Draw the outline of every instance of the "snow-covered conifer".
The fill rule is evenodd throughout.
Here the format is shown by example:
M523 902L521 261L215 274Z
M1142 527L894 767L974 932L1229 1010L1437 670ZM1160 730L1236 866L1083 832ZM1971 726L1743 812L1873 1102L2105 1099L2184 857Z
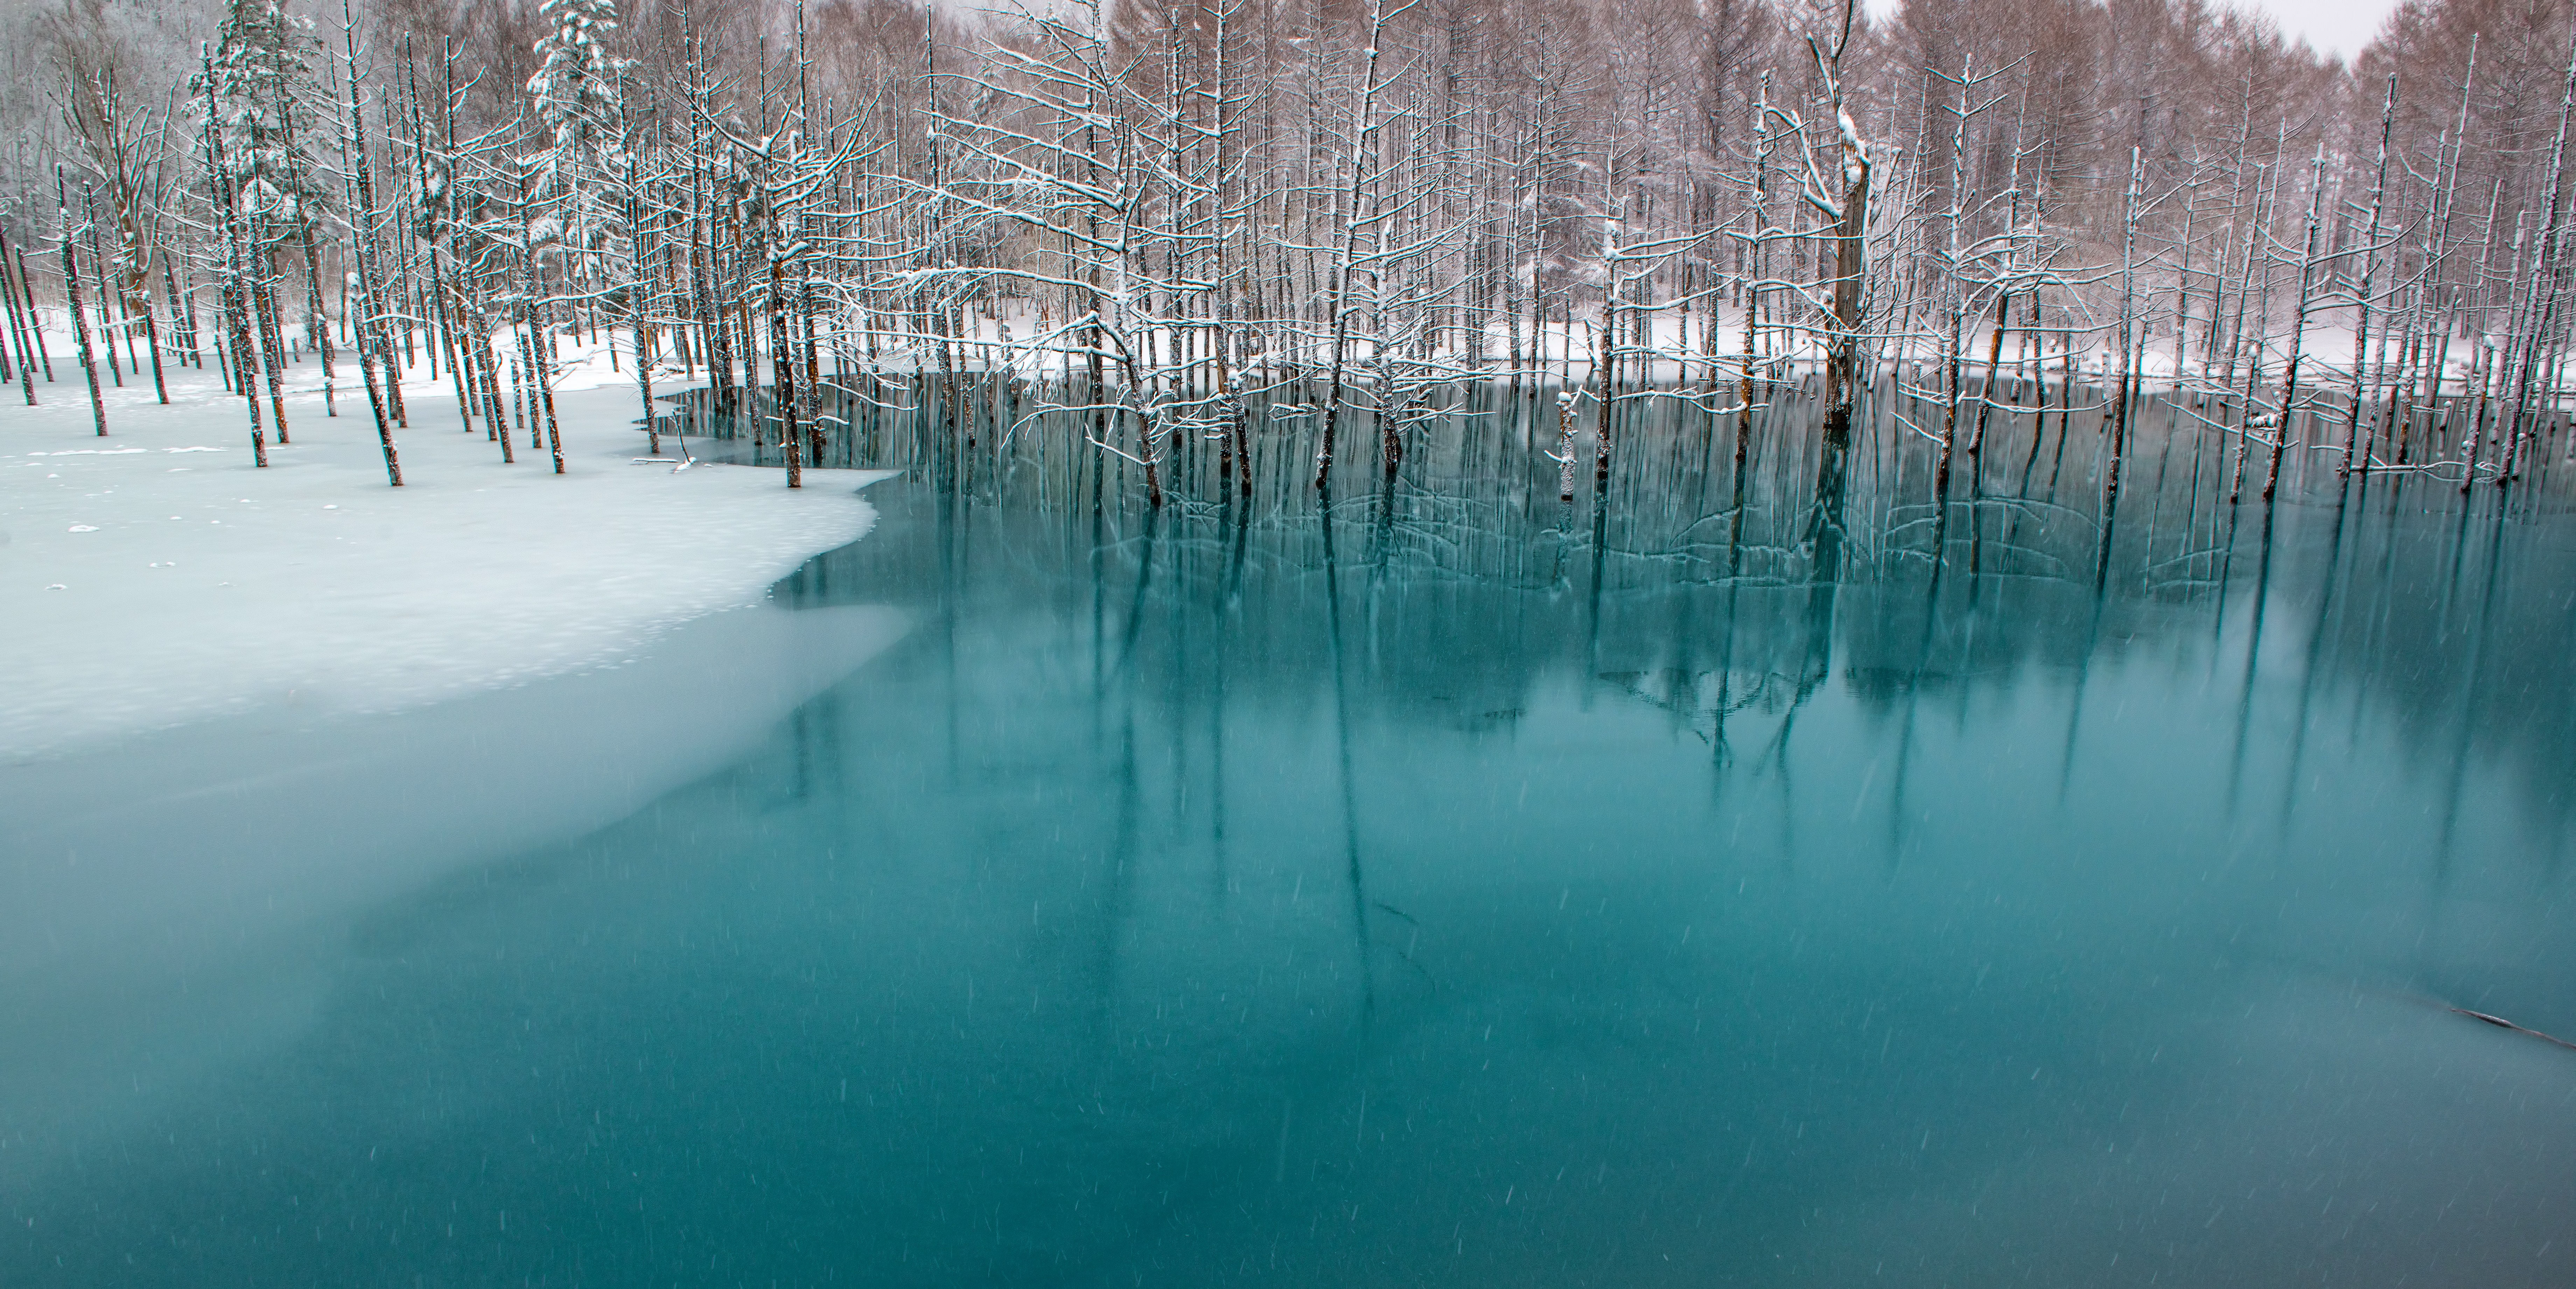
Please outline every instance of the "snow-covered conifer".
M617 208L607 200L601 188L623 178L624 113L618 75L623 62L609 54L601 42L618 27L614 0L544 0L539 11L549 24L535 47L542 64L527 86L534 115L551 143L534 161L530 243L558 242L576 250L597 250Z
M210 64L201 74L223 143L221 151L231 192L240 212L251 219L260 241L268 246L300 239L326 205L326 187L318 174L308 140L314 113L310 58L320 49L307 21L288 16L281 0L229 0Z

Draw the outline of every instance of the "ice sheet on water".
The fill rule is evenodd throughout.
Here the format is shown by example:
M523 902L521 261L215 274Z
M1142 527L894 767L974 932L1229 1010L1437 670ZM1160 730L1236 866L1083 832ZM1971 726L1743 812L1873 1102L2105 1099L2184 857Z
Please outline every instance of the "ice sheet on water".
M402 708L624 656L673 624L751 602L807 556L862 536L875 512L853 494L873 477L817 473L796 493L774 472L728 467L675 474L632 466L635 387L592 352L575 357L557 391L569 473L555 477L543 452L526 450L511 467L482 433L458 433L453 400L422 378L408 384L413 427L398 433L407 486L389 489L366 401L341 390L338 418L325 416L317 380L287 401L292 445L269 444L270 469L256 470L247 451L214 440L248 436L247 418L210 372L174 372L171 407L129 400L109 408L110 441L95 439L89 408L68 383L40 388L42 407L0 407L0 441L51 470L0 474L0 528L17 534L0 552L0 670L14 682L0 696L0 764L240 710L280 697L313 712ZM146 464L152 455L208 454L187 471Z

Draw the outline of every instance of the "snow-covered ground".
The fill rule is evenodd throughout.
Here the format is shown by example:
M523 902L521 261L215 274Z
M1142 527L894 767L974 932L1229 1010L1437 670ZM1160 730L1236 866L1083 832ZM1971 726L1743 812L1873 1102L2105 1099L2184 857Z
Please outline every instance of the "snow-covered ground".
M1714 344L1708 333L1711 315L1704 306L1685 318L1667 305L1650 322L1655 356L1646 364L1630 339L1621 360L1632 378L1642 370L1656 380L1704 378L1713 359L1721 378L1729 378L1744 349L1741 309L1718 306ZM1026 376L1062 377L1076 359L1063 349L1035 349L1031 338L1063 327L1023 306L1007 305L991 313L969 311L959 362L974 368L1006 366ZM2051 332L2044 355L2031 348L2019 322L2008 330L2001 357L2006 370L2064 375L2067 345L2073 344L2078 378L2102 379L2118 369L2111 325L2098 322L2071 333ZM1546 326L1519 338L1524 363L1545 375L1589 380L1600 342L1598 312L1568 320L1553 311ZM2140 379L2152 388L2172 385L2178 378L2203 387L2225 376L2242 385L2243 367L2204 354L2206 319L2193 323L2185 360L2176 364L2170 318L2157 321L2139 362ZM2302 384L2310 390L2341 390L2350 384L2354 346L2354 319L2349 308L2313 309L2302 342ZM1824 354L1821 336L1766 325L1759 351L1766 362L1785 363L1792 370L1811 370ZM1879 363L1902 363L1908 381L1930 380L1939 345L1928 333L1901 345L1882 338L1876 346ZM1504 375L1514 349L1511 328L1499 322L1487 325L1481 371ZM1992 333L1991 315L1971 319L1964 328L1964 369L1982 372ZM2264 333L2265 386L2275 388L2289 341L2287 319L2276 319ZM934 362L930 352L889 344L880 353L884 371L928 370ZM2446 381L2468 377L2478 346L2455 339L2446 359ZM1457 331L1446 331L1442 358L1464 367L1465 347ZM1328 360L1330 350L1320 337L1301 358L1310 372ZM1153 330L1163 352L1172 352L1178 338L1169 330ZM1353 362L1364 362L1370 346L1363 340L1353 342ZM1267 369L1255 362L1249 369L1258 379ZM1058 344L1072 346L1075 338L1061 335ZM2375 352L2372 362L2385 362L2390 355Z
M313 713L398 709L549 674L628 663L655 636L693 618L749 605L806 557L864 535L875 514L855 493L878 476L818 472L792 493L777 471L709 465L683 470L632 461L644 451L631 372L611 372L601 352L565 345L568 372L557 399L568 466L562 477L522 439L512 466L481 430L461 434L452 387L417 367L406 384L412 427L398 433L405 487L390 488L354 365L342 356L338 418L324 417L316 363L291 371L288 447L270 443L268 469L254 468L244 408L210 370L173 369L170 406L156 404L148 371L107 392L110 437L98 438L68 336L53 341L55 383L37 382L40 407L25 407L14 381L0 397L0 758L0 765L285 700Z
M339 943L364 912L463 869L575 838L630 814L676 786L737 763L800 704L902 637L910 622L894 608L860 605L790 611L761 604L769 584L811 555L864 535L875 513L856 493L878 476L817 471L794 493L772 469L642 464L632 377L566 345L572 367L559 401L568 473L523 443L513 466L482 433L461 434L449 386L409 381L413 427L399 436L406 487L388 488L362 388L325 418L314 364L295 370L288 445L254 468L242 409L209 372L174 373L172 406L157 405L147 376L110 393L108 439L94 436L86 390L62 340L38 409L0 393L0 1107L26 1123L113 1122L150 1112L151 1098L103 1096L150 1054L176 1087L309 1026L330 978L311 946ZM43 1154L23 1132L0 1158L0 1188Z

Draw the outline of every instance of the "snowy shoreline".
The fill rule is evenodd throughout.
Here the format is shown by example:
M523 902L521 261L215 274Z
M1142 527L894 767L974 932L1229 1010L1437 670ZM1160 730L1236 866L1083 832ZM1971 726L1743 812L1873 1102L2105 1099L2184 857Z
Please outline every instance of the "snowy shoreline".
M109 438L97 438L76 365L39 389L41 407L0 402L0 820L0 1064L0 1099L47 1122L123 1123L158 1103L138 1090L107 1096L147 1049L174 1089L302 1032L326 982L309 967L313 946L346 937L365 912L465 869L589 833L745 756L789 712L905 635L908 619L880 605L791 612L763 606L769 586L813 555L864 536L877 514L857 493L884 474L814 470L796 492L773 469L642 464L632 375L567 345L568 377L557 398L568 473L522 443L515 466L480 432L460 433L452 391L418 371L406 382L413 427L398 434L406 486L389 488L364 394L344 362L339 418L325 417L314 363L291 370L290 444L254 468L242 409L210 372L172 371L172 406L157 405L147 373L108 393ZM0 1195L81 1142L23 1137L0 1174Z
M568 473L522 443L514 466L482 432L460 433L453 392L416 367L405 384L413 426L397 433L406 486L388 488L372 419L352 364L341 362L338 418L325 417L316 363L295 366L288 410L291 445L269 444L269 469L254 468L243 409L209 370L171 369L171 405L157 405L148 370L107 391L109 438L97 438L77 366L38 388L40 407L0 398L0 623L0 765L57 755L281 701L314 715L395 710L574 671L627 665L656 637L691 619L760 602L768 586L810 556L864 536L876 514L856 493L883 475L819 471L793 492L775 471L711 465L683 471L633 461L642 451L631 372L610 372L602 351L569 346L558 402Z

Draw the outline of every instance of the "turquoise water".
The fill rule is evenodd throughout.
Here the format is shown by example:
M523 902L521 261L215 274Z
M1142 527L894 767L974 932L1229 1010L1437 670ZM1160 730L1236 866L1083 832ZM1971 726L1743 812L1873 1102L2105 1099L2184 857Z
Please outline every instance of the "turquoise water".
M89 926L99 942L22 950L0 1060L0 1285L1528 1284L1533 1285L2566 1285L2576 1271L2576 1053L2451 1009L2576 1038L2576 909L2567 902L2576 532L2551 495L2384 474L2339 485L2328 458L2294 461L2279 500L2226 502L2227 449L2182 430L2141 433L2113 499L2091 423L2005 424L1936 508L1928 452L1883 426L1839 461L1799 434L1754 434L1739 472L1730 421L1644 404L1603 485L1559 501L1551 415L1493 397L1428 429L1387 484L1367 432L1326 498L1305 487L1306 444L1263 440L1252 501L1229 499L1202 444L1159 513L1095 454L1027 440L873 442L855 450L912 472L873 489L879 529L783 581L752 627L796 621L813 683L726 700L742 729L653 716L666 694L720 692L772 656L718 640L632 682L586 678L338 728L232 725L14 776L1 882L30 926ZM270 916L254 898L161 900L116 853L268 881L373 864L398 875ZM305 789L213 778L209 766L289 745L315 767L384 752L420 791L340 814L327 767ZM28 822L37 790L138 802L57 826ZM129 922L74 914L133 901Z

